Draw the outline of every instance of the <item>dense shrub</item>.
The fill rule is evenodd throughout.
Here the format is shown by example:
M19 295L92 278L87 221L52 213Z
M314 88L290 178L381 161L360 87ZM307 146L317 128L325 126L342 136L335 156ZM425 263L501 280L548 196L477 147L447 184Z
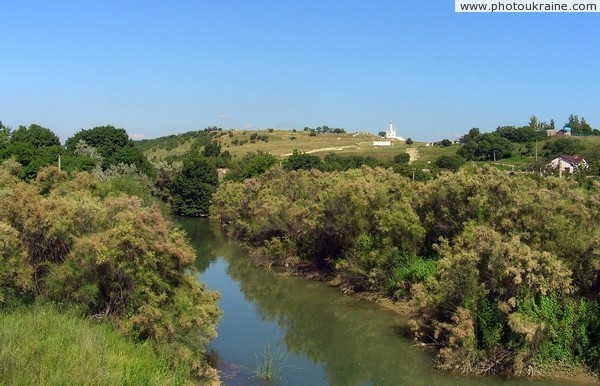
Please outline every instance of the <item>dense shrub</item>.
M35 183L25 183L4 172L0 176L0 307L43 299L70 306L75 305L87 316L107 317L125 334L138 341L149 341L175 366L184 365L197 377L212 371L202 362L201 353L208 340L215 335L214 327L219 315L216 305L216 294L205 290L203 285L196 281L194 266L194 254L183 233L163 218L158 208L148 204L142 205L139 198L119 193L129 187L111 191L108 182L100 182L86 172L76 173L70 178L53 168L41 170Z
M409 181L389 170L364 168L338 173L325 173L314 170L286 172L278 168L272 169L262 176L239 183L226 183L215 193L213 209L226 224L230 234L266 249L263 254L271 256L279 263L292 256L308 261L318 266L330 269L335 268L357 287L378 288L388 285L388 277L396 259L403 253L414 254L420 249L424 232L411 205L415 197L408 188Z
M377 291L387 295L410 298L414 314L414 328L419 340L438 347L438 368L454 371L526 374L553 365L570 366L584 363L599 371L600 326L597 312L600 279L600 186L592 183L586 191L573 180L513 175L488 167L442 174L437 179L421 183L403 177L390 170L364 167L343 172L270 169L267 173L240 183L225 183L216 192L212 209L220 218L227 232L254 247L254 251L270 264L308 263L341 278L347 289Z

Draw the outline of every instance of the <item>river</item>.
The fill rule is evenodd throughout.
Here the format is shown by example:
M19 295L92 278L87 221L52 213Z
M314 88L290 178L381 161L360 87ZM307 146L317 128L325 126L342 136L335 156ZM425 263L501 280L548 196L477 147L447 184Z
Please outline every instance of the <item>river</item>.
M181 218L177 220L187 232L198 255L196 266L201 273L199 280L205 282L207 287L222 294L218 305L224 312L218 328L218 337L211 342L208 348L225 385L362 385L461 385L544 386L572 384L570 382L519 380L504 380L492 377L466 377L432 371L432 355L427 351L414 347L406 321L393 312L372 303L344 295L337 289L303 278L280 276L269 270L253 266L245 251L224 234L216 222L204 219ZM271 364L273 380L268 382L256 375L256 370L267 361Z

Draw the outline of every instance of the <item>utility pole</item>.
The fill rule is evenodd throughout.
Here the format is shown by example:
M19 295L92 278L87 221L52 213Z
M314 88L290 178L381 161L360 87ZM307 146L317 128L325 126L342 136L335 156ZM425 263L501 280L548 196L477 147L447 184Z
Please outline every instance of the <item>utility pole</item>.
M538 154L537 139L535 141L535 159L537 163L538 160Z
M61 170L61 157L62 156L58 155L58 169L60 173Z

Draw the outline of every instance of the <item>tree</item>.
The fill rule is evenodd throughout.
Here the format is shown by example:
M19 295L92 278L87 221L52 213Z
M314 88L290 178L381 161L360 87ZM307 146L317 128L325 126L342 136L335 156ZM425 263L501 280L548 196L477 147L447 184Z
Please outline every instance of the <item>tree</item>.
M393 158L395 164L404 164L404 165L408 164L410 160L410 156L409 154L405 152L402 152L394 156L394 160Z
M8 137L8 141L3 146L0 139L0 151L2 158L13 157L23 166L20 171L20 177L27 180L34 178L41 167L47 166L57 162L58 156L65 151L60 145L60 140L51 130L32 123L29 127L21 126ZM10 129L2 129L3 134L1 135L6 137L10 133Z
M577 115L570 115L566 124L571 129L573 134L580 134L589 135L593 134L593 130L582 116L581 121Z
M580 121L580 126L581 132L587 134L591 134L593 131L590 125L586 122L584 117L582 117Z
M531 142L542 139L547 135L542 132L538 131L533 128L529 126L520 127L508 126L503 126L496 129L495 133L502 137L507 139L512 142L522 143Z
M1 121L0 122L0 159L2 159L2 152L3 148L7 145L10 139L11 131L9 127L3 125Z
M479 128L471 128L468 133L462 136L460 140L461 143L465 144L481 135Z
M136 165L137 169L147 174L151 173L151 166L141 151L134 147L133 143L124 129L118 129L110 125L81 130L66 141L65 145L68 151L75 152L80 141L83 140L88 147L93 147L102 157L102 168L105 169L112 165L116 165L120 163Z
M412 139L410 137L408 138L407 138L406 142L405 140L406 145L412 145L414 143Z
M528 126L534 130L536 131L540 129L540 125L536 116L534 115L533 114L530 118L529 124Z
M314 169L318 169L322 166L322 162L320 158L316 156L311 154L303 153L298 152L298 150L294 150L292 154L285 160L284 160L282 165L285 170L297 170L302 169L307 170Z
M543 150L543 156L546 158L552 158L556 157L560 155L577 155L581 153L584 149L583 144L579 140L572 138L559 138L548 142L544 145Z
M438 168L450 170L455 172L459 170L461 166L466 162L462 157L455 155L442 155L436 159L435 164Z
M231 179L238 180L242 180L260 175L269 169L269 168L277 163L277 157L269 153L261 152L259 152L246 154L237 164L238 169L233 172Z
M371 167L375 167L381 163L373 157L369 156L364 157L356 155L352 156L344 156L334 153L329 153L324 156L322 170L325 171L342 171L359 168L366 164Z
M181 171L177 174L171 185L172 205L175 213L187 216L207 216L212 196L218 183L218 177L216 168L213 162L207 158L197 154L188 154L184 160Z
M218 142L212 141L205 145L203 152L204 157L219 157L221 153L221 144ZM257 134L252 134L255 135Z
M10 137L11 142L18 142L31 144L36 149L43 147L57 146L61 146L60 140L51 130L35 124L31 124L28 128L24 126L20 126L16 131L14 131Z
M66 141L65 146L70 151L74 151L79 141L83 139L88 145L94 147L104 158L108 158L119 149L129 145L130 141L125 129L118 129L110 125L105 126L95 127L91 129L85 129L80 131Z
M511 157L513 146L509 140L495 133L489 133L479 134L479 129L472 129L467 135L463 136L464 146L460 148L457 152L458 155L468 160L482 161L491 160L496 160Z
M447 147L452 145L452 142L448 139L443 139L440 143L443 147Z

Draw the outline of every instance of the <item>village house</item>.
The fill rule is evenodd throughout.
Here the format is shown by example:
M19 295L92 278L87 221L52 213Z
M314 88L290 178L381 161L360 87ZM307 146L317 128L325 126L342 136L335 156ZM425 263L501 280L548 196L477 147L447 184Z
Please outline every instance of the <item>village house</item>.
M559 170L562 173L572 173L578 170L583 169L587 169L588 165L587 161L583 158L579 156L562 155L555 158L550 162L549 167Z

